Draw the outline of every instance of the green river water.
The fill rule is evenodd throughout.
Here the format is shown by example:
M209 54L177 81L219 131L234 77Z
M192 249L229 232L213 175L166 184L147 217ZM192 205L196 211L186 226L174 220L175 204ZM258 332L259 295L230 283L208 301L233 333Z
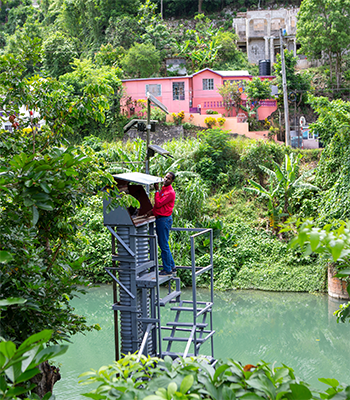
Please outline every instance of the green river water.
M231 358L244 364L255 364L261 360L279 365L283 363L294 369L296 375L316 388L325 389L326 385L319 382L317 378L335 378L345 384L350 385L350 324L337 324L333 312L341 303L323 294L284 293L253 291L229 291L225 292L215 292L213 317L215 333L214 338L214 357L222 359ZM66 354L56 359L55 365L59 364L62 378L55 386L54 394L58 400L73 400L87 398L80 395L93 387L79 385L79 374L92 369L97 369L114 361L114 354L112 295L112 286L103 285L97 288L90 288L88 294L73 302L77 313L87 316L89 323L99 323L102 330L74 336ZM169 307L162 309L162 325L174 319L174 313ZM209 300L208 290L200 289L197 294L198 300ZM209 342L201 347L201 354L210 354ZM192 290L183 291L183 299L191 298ZM186 345L179 343L180 351Z

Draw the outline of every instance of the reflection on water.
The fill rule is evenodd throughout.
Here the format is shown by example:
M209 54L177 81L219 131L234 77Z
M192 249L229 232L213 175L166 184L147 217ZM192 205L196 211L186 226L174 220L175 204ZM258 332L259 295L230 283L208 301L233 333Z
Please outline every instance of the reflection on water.
M245 364L254 364L261 360L279 365L283 363L294 369L297 376L309 383L314 387L325 388L317 379L322 377L338 379L342 383L350 384L350 324L337 324L332 312L338 308L339 302L333 299L329 299L327 295L299 293L285 293L250 291L215 292L215 303L213 316L215 333L214 342L215 357L223 359L231 358ZM62 380L55 385L55 393L58 400L67 400L84 399L79 394L92 389L91 385L82 387L77 383L79 374L92 368L97 369L114 361L114 329L113 314L111 310L112 298L111 285L88 289L89 293L74 301L77 313L88 316L88 323L99 323L103 330L74 336L66 354L57 359L61 366ZM162 325L174 319L174 312L170 311L170 307L166 307L162 312ZM197 300L207 300L209 295L206 290L202 289L197 292ZM201 348L203 354L210 354L210 344L206 343ZM191 299L192 289L184 291L183 298ZM179 343L180 350L184 344Z

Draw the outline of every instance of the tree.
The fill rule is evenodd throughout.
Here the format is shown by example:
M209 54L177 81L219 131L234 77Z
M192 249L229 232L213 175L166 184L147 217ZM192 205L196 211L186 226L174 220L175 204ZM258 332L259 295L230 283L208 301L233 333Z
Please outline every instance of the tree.
M104 66L119 67L124 56L125 56L125 52L124 48L120 46L116 49L109 43L106 45L101 45L100 50L96 53L95 54L95 63L100 67Z
M289 93L295 92L297 97L299 97L298 106L302 102L306 102L307 98L307 92L309 92L311 87L310 83L311 79L307 72L296 72L296 67L298 58L294 56L292 51L285 49L284 52L287 86ZM274 65L275 74L276 76L275 81L278 87L280 97L283 96L282 77L282 64L281 55L277 53L277 59Z
M50 33L43 42L43 67L47 75L53 77L58 77L72 70L71 62L78 57L78 55L74 41L64 33L59 31L57 31Z
M233 32L229 31L220 31L215 35L215 40L219 48L218 54L218 58L222 64L235 61L239 56L240 51L237 46L238 35Z
M116 48L120 46L125 49L129 49L134 43L139 41L139 37L145 32L145 27L139 24L137 19L131 16L125 15L116 18L110 19L108 27L106 30L106 40L110 43Z
M151 44L141 44L135 43L135 45L130 48L122 62L123 69L127 72L129 76L134 77L143 78L150 77L158 72L160 68L160 54L158 50Z
M77 240L76 235L81 223L76 217L76 208L85 203L103 187L109 185L112 198L120 194L113 189L114 178L100 169L100 164L87 149L73 147L65 140L65 136L82 123L91 118L103 121L105 108L109 105L105 97L111 93L111 88L102 82L98 85L86 85L81 96L73 98L65 86L54 79L47 79L37 76L31 79L22 79L26 61L17 56L8 55L0 57L0 111L7 116L12 125L12 132L0 130L0 140L4 145L0 147L0 252L10 254L6 260L0 258L0 300L11 298L22 298L26 301L10 305L1 313L0 326L1 336L6 340L11 340L17 344L21 343L31 335L49 327L53 332L51 341L69 340L70 335L99 327L87 325L85 317L76 315L69 301L79 293L84 293L83 285L88 284L78 277L78 271L83 267L84 258L73 256L68 243ZM129 196L122 196L120 205L131 204ZM28 109L28 117L20 113L22 105ZM45 124L38 128L39 120L44 120ZM119 201L113 201L115 207Z
M260 101L271 98L271 88L269 80L262 80L258 77L254 77L251 81L247 83L245 92L247 96L248 101L247 108L251 109L251 105L252 106L256 116L256 119L259 120L258 111L259 106L260 108Z
M112 67L105 65L98 68L90 59L76 60L72 64L73 71L60 77L60 82L64 84L71 101L78 101L87 91L91 90L96 93L105 94L101 99L105 110L103 119L94 117L82 118L74 128L74 133L80 135L89 135L93 132L99 131L100 136L108 135L110 138L114 137L118 128L118 122L120 118L120 100L122 96L122 84L120 80L122 72L120 68L116 67Z
M225 103L225 108L228 112L228 117L232 112L232 108L234 104L236 115L238 115L240 107L242 103L242 98L243 90L242 86L238 83L234 81L226 81L222 86L218 87L218 93L223 97L224 105Z
M30 17L29 17L22 27L18 28L13 35L7 37L7 41L4 53L7 54L16 54L24 63L25 67L24 76L32 75L39 72L41 66L42 46L43 30L41 24L36 20Z
M180 41L176 43L177 50L176 54L177 56L181 55L187 57L191 62L190 69L195 72L207 67L212 67L216 60L220 46L216 40L216 35L220 30L214 27L210 19L202 14L195 15L196 25L196 29L188 29L182 37Z
M168 29L167 25L163 23L161 14L158 13L156 4L152 4L150 0L146 0L145 4L141 5L138 11L138 21L141 33L144 29L144 33L139 35L141 39L142 43L148 44L152 44L160 53L164 57L171 47L175 45L175 41L170 30Z
M335 71L337 88L340 87L342 68L342 61L344 53L350 48L350 26L349 22L350 8L350 0L306 0L301 3L300 10L298 14L297 31L297 39L301 45L300 52L308 55L315 59L319 59L323 53L327 54L330 65L330 80L332 83L333 77L333 71Z

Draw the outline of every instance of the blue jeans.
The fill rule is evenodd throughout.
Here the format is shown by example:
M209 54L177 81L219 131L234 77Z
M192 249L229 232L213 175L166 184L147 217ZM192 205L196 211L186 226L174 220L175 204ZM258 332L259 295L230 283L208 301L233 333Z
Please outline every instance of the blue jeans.
M171 253L168 241L169 241L169 232L171 228L172 224L172 215L167 217L160 217L156 219L156 231L158 238L158 243L161 250L161 256L163 264L163 269L167 272L171 272L174 267L175 269L175 264Z

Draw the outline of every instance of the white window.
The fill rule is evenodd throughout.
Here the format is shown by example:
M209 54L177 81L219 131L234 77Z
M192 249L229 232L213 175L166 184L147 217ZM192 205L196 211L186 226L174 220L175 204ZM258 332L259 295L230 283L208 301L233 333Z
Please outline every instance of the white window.
M210 78L212 79L203 79L203 90L214 90L214 79Z
M174 82L173 85L173 100L185 100L185 93L184 82Z
M146 96L148 92L153 95L153 96L158 97L162 95L161 92L161 84L146 84Z

